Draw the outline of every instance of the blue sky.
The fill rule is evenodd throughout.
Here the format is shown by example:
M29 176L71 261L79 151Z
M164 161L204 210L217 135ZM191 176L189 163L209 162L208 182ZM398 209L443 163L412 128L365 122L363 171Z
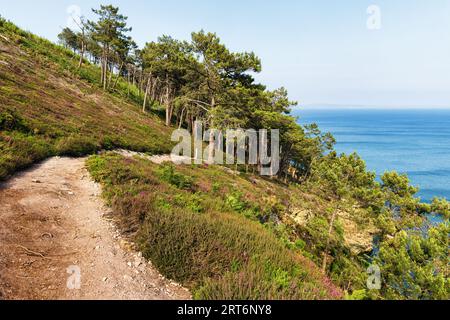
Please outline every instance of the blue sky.
M450 0L387 0L348 0L342 1L320 0L264 0L130 0L126 1L50 0L33 1L25 0L0 0L0 14L24 28L53 40L68 20L67 8L72 5L80 7L82 14L91 18L90 9L102 3L111 3L120 7L122 12L129 17L129 24L134 28L132 34L139 44L154 40L163 33L181 39L188 39L192 31L204 30L216 32L231 49L241 51L255 51L263 60L263 72L256 78L273 89L284 85L289 91L292 98L299 101L301 105L322 104L398 107L450 107ZM366 23L368 18L367 9L370 5L377 5L381 11L381 30L369 30Z

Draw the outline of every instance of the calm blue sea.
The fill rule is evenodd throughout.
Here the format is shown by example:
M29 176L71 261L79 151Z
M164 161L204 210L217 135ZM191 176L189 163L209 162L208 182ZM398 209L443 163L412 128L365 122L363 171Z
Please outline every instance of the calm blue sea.
M331 132L337 140L337 151L347 153L358 152L366 162L369 169L379 174L388 171L395 170L409 175L412 184L420 188L419 196L425 201L429 201L435 196L444 197L450 200L450 110L373 110L351 109L318 109L309 108L295 111L294 115L299 117L299 123L304 124L317 123L324 132Z

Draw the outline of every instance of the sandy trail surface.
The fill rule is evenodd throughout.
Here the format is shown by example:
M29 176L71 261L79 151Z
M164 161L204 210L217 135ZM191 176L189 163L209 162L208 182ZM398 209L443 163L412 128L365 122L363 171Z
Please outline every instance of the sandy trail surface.
M190 293L179 285L164 278L137 252L133 250L133 245L121 236L108 216L111 213L100 198L101 190L100 186L92 181L85 167L85 158L52 158L21 173L0 185L0 299L76 299L151 300L190 299Z

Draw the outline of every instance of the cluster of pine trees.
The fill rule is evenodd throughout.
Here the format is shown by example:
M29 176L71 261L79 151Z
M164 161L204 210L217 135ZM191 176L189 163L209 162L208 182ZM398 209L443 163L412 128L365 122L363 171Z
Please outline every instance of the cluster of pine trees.
M93 11L99 19L92 21L81 19L78 33L66 28L59 36L60 42L80 55L80 69L86 57L101 68L101 83L104 90L113 91L120 79L137 88L142 96L143 112L153 105L164 106L166 125L193 129L194 121L203 121L208 128L221 129L249 128L256 129L280 129L281 150L280 176L319 194L330 203L328 210L310 221L297 235L303 243L302 248L334 281L353 294L353 298L375 298L444 299L449 297L448 244L450 205L445 199L435 199L432 204L423 204L416 196L417 190L410 186L408 178L396 173L386 173L379 182L373 173L368 172L364 162L356 155L338 155L333 149L335 141L331 135L322 133L316 125L299 126L289 109L297 103L291 101L285 88L271 91L255 81L253 74L261 71L261 60L253 53L236 53L229 50L215 34L202 31L193 33L190 41L179 41L166 35L140 49L128 34L127 18L119 13L119 9L110 5ZM377 224L377 254L354 256L343 244L338 213L343 211L356 212L353 208L361 208ZM376 292L365 289L365 269L374 262L381 268L382 289ZM431 212L442 214L443 224L427 225L425 215Z
M137 86L143 97L143 111L156 104L165 107L165 121L167 126L174 125L192 130L195 121L201 121L206 125L206 129L212 128L221 130L241 128L264 129L279 129L281 133L281 166L280 175L303 178L310 173L311 163L322 155L324 151L331 148L334 142L332 135L320 133L317 126L299 127L295 118L290 115L290 107L297 104L289 100L287 91L283 88L269 92L264 85L256 83L252 73L261 72L261 60L253 53L235 53L230 51L215 34L202 31L192 34L191 42L179 41L168 36L162 36L155 42L149 42L141 51L127 34L131 29L126 25L127 18L119 13L118 8L109 5L93 11L99 18L95 21L81 19L78 33L66 28L59 35L60 43L80 54L80 68L85 57L101 67L101 84L105 90L114 90L120 77L126 80L128 84Z

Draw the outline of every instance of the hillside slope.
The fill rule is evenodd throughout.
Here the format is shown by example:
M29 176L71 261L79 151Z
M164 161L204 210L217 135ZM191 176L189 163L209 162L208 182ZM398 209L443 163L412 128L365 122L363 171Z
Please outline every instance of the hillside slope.
M122 148L153 153L167 153L170 149L170 142L168 138L168 130L159 118L153 115L143 115L136 104L132 104L124 92L118 91L115 96L105 93L99 88L97 83L100 73L97 67L90 65L85 66L81 69L77 69L77 58L69 51L28 33L24 32L7 22L0 20L0 180L19 169L26 167L32 163L52 155L66 155L79 156L103 149Z
M272 181L258 180L256 190L252 176L238 177L228 169L217 167L182 167L175 169L166 164L156 165L142 158L128 159L118 155L105 154L91 158L88 163L91 174L105 187L104 196L113 207L115 219L124 235L138 244L144 253L164 275L174 279L193 290L197 298L214 299L338 299L343 295L298 248L292 248L280 219L290 219L282 212L292 196L298 189L289 191L288 186ZM77 58L69 51L17 28L13 24L0 20L0 179L5 179L15 172L54 155L69 156L81 156L93 154L100 150L125 149L153 154L170 153L171 145L169 138L170 128L165 127L157 115L141 113L139 106L135 103L139 98L136 88L128 88L119 80L118 89L112 94L103 92L99 86L100 70L91 64L77 69ZM259 197L262 192L268 193L267 197Z

